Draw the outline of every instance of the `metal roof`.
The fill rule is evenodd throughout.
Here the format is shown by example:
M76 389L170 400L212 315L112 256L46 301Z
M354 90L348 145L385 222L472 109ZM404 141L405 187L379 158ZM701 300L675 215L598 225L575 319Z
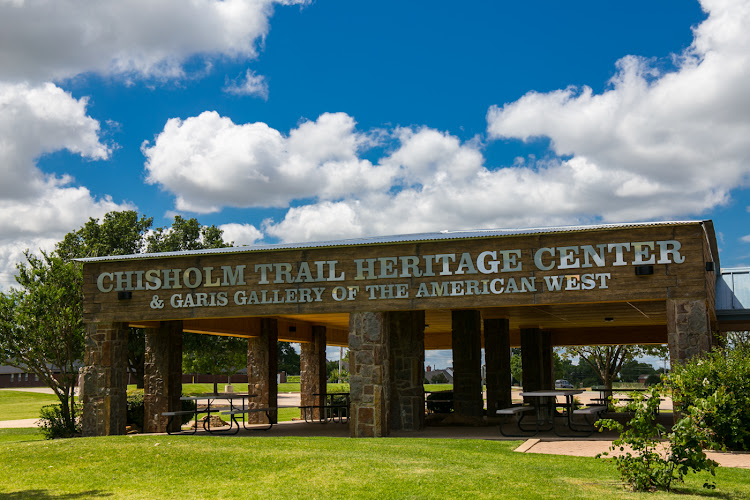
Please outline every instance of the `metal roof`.
M156 253L146 253L85 258L75 259L82 262L118 261L123 260L141 260L170 257L201 255L228 254L243 253L276 250L285 250L385 244L447 240L474 239L489 237L503 237L527 235L612 230L618 229L663 226L702 224L702 220L687 220L683 221L670 221L585 225L561 226L555 227L471 230L442 231L438 232L383 236L364 238L310 242L271 244L196 250Z

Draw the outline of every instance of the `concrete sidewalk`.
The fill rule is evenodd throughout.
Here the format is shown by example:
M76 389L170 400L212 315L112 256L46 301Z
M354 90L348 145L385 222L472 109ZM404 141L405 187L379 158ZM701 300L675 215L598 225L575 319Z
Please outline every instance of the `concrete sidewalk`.
M559 440L553 440L529 439L516 449L515 452L549 454L572 456L593 457L599 454L608 451L613 442L606 440L589 440L583 439L567 441ZM746 452L706 452L707 456L711 459L715 460L721 467L734 467L750 469L750 453Z

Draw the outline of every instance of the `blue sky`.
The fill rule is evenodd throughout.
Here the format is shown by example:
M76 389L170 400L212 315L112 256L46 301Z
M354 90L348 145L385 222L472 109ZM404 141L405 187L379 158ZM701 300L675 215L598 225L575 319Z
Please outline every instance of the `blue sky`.
M723 267L750 265L750 176L750 8L745 0L634 0L629 2L379 1L166 0L160 1L0 0L0 289L7 288L24 249L50 248L66 233L110 210L130 208L155 218L155 225L169 225L175 213L224 228L226 237L238 244L301 241L438 230L704 218L716 222Z

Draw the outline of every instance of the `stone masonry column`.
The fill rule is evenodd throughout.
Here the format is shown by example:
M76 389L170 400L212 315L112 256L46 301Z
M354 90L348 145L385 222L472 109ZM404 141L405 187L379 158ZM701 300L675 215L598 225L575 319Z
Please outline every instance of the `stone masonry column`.
M300 395L301 399L301 406L319 406L324 404L327 390L326 367L326 328L323 326L312 326L312 341L309 343L301 343L301 353L300 357L301 373ZM320 408L313 410L313 418L319 418ZM312 396L317 393L322 396Z
M126 429L127 347L128 326L124 323L88 323L86 327L85 350L83 377L84 382L82 404L83 402L82 428L84 436L123 435Z
M537 328L520 329L523 371L522 376L522 383L524 391L532 391L550 389L554 388L553 376L552 353L551 339L548 332L544 332Z
M166 432L169 418L162 415L163 412L174 411L181 411L182 373L183 321L163 321L158 328L146 329L145 334L144 393L144 432L157 433ZM181 421L178 417L173 419L170 431L180 431Z
M264 407L277 407L277 394L278 388L277 383L278 361L277 345L278 335L278 327L277 320L272 318L261 318L259 336L248 339L247 371L248 375L248 394L258 394L257 398L250 399L249 408ZM265 423L266 419L265 412L254 412L248 414L248 423ZM273 424L277 422L277 413L272 413Z
M454 371L454 410L458 415L481 418L484 412L483 390L481 372L481 313L477 310L452 310L452 344Z
M705 300L671 299L666 300L667 311L668 345L672 364L680 363L696 355L711 349L713 337L709 312Z
M425 417L424 380L424 360L425 354L424 345L425 311L389 312L390 349L391 355L390 372L391 384L390 417L391 429L414 431L423 429Z
M497 409L510 407L511 403L511 388L510 349L509 319L484 319L484 338L486 373L487 407L487 416L494 416Z
M350 399L351 404L349 425L351 437L384 437L390 434L390 378L389 319L389 313L377 312L356 312L350 314L349 329Z

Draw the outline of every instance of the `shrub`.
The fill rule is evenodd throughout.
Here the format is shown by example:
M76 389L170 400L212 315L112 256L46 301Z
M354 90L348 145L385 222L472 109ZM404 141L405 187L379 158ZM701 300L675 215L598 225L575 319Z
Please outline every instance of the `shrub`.
M645 386L648 387L662 383L661 382L661 375L656 373L655 373L648 375L648 376L645 381Z
M750 375L750 348L745 345L739 345L733 348L716 350L681 364L675 364L669 377L669 382L672 386L675 409L685 412L691 411L697 414L714 433L718 446L733 450L750 450Z
M73 417L73 422L66 422L63 416L61 404L45 405L40 409L40 419L38 423L40 430L46 439L68 438L80 435L81 431L81 426L80 421L75 417L80 413L81 409L80 405L76 405Z
M127 412L126 421L127 425L135 426L139 429L143 429L144 423L145 408L144 401L144 391L141 389L127 391ZM196 401L184 400L181 403L181 410L186 411L194 411L196 407ZM192 420L193 415L183 415L181 418L181 424L184 424Z
M635 491L670 490L673 481L682 482L685 475L705 470L714 475L717 463L707 458L702 449L711 444L710 433L706 432L705 425L698 412L689 411L674 425L671 432L667 433L665 427L657 421L658 409L662 387L654 386L644 394L633 393L633 401L620 411L631 411L635 414L625 427L617 421L609 419L597 421L599 428L615 430L621 434L613 443L609 451L618 452L613 458L622 479L626 483ZM712 483L704 483L704 487L712 489L716 486ZM660 446L666 447L660 451Z
M139 429L143 429L145 412L144 407L144 391L140 389L127 391L127 410L126 421L127 425L135 426Z

